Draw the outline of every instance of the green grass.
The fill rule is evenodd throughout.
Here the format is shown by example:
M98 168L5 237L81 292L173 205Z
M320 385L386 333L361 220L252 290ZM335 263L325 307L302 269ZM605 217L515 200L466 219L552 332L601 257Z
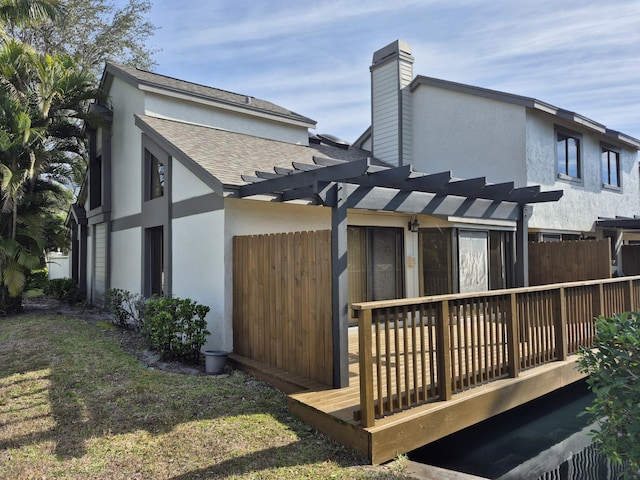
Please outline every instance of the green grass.
M356 454L325 437L289 414L283 393L240 372L213 377L180 375L146 368L139 361L125 353L106 332L111 326L103 324L89 324L79 318L60 315L38 316L31 315L0 319L0 478L154 479L255 478L404 478L402 461L379 467L365 466Z

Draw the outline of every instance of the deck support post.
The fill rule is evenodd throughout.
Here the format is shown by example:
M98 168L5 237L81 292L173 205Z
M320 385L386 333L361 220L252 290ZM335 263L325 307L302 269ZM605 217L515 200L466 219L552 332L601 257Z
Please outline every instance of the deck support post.
M528 220L532 213L532 208L530 205L522 204L518 206L520 211L518 217L516 229L516 248L515 271L515 277L516 287L525 287L529 286L528 255Z
M555 321L556 353L558 361L566 361L568 354L568 339L567 314L565 288L561 286L558 290L556 302Z
M347 209L346 202L347 198L345 184L335 183L330 188L330 203L332 208L331 221L331 256L332 278L331 292L332 296L332 333L333 355L333 388L343 388L349 386L348 327L349 312L348 307L347 244Z
M591 316L591 318L597 317L601 315L605 316L608 314L603 310L605 310L604 289L602 283L598 283L600 284L595 285L595 291L593 295L593 313Z
M360 395L361 425L365 428L375 426L375 415L373 397L373 374L372 341L372 311L368 309L358 311L359 347Z
M633 288L633 280L627 280L625 283L625 311L635 311L636 307L634 303Z
M444 401L451 400L452 396L452 382L453 378L451 358L451 341L449 325L450 320L449 315L449 303L446 299L438 303L436 313L436 334L437 348L436 352L437 356L437 381L439 389L440 400Z
M508 373L510 378L517 378L519 375L521 366L520 365L520 337L518 317L517 298L515 293L510 293L508 301L506 314L507 338L508 362Z

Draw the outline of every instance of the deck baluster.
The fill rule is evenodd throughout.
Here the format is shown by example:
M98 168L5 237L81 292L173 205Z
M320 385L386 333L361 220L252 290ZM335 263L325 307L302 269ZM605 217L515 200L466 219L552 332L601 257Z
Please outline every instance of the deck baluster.
M358 311L359 345L360 390L361 418L361 422L364 427L369 427L375 425L375 416L373 396L373 370L372 347L372 311L368 309Z

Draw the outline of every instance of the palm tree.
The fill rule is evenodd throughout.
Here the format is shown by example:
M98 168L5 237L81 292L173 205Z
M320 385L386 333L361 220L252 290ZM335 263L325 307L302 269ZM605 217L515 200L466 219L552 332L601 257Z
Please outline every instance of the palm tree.
M54 19L61 11L61 7L58 0L0 0L0 25L4 26L6 30L12 31L14 27L27 26L36 23L40 23L50 19Z
M39 258L43 252L43 215L50 213L33 201L35 194L44 190L43 184L55 185L71 182L70 176L78 163L84 164L85 147L83 126L88 117L87 111L89 102L100 96L91 73L80 70L69 57L40 54L25 44L9 39L0 45L0 215L0 233L4 241L0 244L0 290L6 288L9 297L13 297L21 292L32 257ZM0 297L7 297L3 292Z

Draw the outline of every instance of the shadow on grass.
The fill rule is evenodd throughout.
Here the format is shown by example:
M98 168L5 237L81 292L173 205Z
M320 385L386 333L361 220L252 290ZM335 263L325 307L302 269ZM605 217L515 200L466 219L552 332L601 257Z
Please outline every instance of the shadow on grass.
M288 414L284 394L244 375L230 375L217 377L181 375L147 369L139 361L124 353L114 341L102 334L100 326L88 324L80 319L59 315L37 317L31 315L2 321L0 333L0 425L4 424L4 432L0 432L0 452L48 442L53 444L55 457L60 461L82 457L87 453L87 440L145 431L155 437L171 432L179 425L230 417L270 416L283 425L282 430L290 432L285 444L278 446L268 446L256 452L232 458L223 452L215 465L181 474L174 478L222 477L276 468L331 461L342 467L361 465L362 461L352 453L331 441L320 437L311 429ZM48 422L42 422L44 415L50 418Z
M331 459L325 452L309 453L305 456L304 452L312 451L317 439L305 438L284 446L272 447L230 459L208 467L191 471L172 477L171 480L186 480L216 478L221 478L259 472L265 470L284 468L290 468L306 464L320 463ZM338 465L344 467L357 465L338 461Z

